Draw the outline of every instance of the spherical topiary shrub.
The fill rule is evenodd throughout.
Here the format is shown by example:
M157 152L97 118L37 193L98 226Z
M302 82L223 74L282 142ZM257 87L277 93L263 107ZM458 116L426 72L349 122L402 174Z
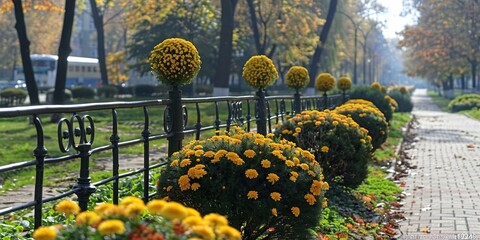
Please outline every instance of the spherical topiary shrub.
M305 87L309 84L310 80L309 74L307 69L303 67L299 66L292 66L288 71L286 75L286 82L287 86L293 89L297 90L301 89Z
M480 107L480 94L466 94L458 96L449 102L448 106L449 110L453 112L456 112L465 110L469 110Z
M386 140L388 135L388 124L382 112L377 108L370 105L347 103L336 108L334 111L352 118L352 119L362 127L368 130L368 135L372 138L371 142L374 150L379 148Z
M386 94L367 86L361 86L352 89L349 94L351 99L362 99L367 100L373 103L384 115L388 123L392 118L393 116L393 112L391 104L386 98Z
M321 73L317 78L315 84L315 88L320 91L325 93L326 92L332 89L335 85L335 79L331 74L327 73Z
M165 84L178 87L191 83L193 79L198 73L201 67L201 60L198 51L192 43L186 40L179 38L169 38L154 47L150 54L149 60L151 67L153 73L157 76L158 80Z
M244 64L242 75L245 80L247 84L257 89L262 89L267 86L271 85L277 80L279 76L275 66L271 59L264 55L259 55L257 56L253 56Z
M352 82L350 78L346 77L342 77L338 80L337 84L337 88L343 91L350 89L352 85Z
M406 93L402 93L401 87L400 90L397 90L389 92L388 95L393 99L394 99L398 106L397 105L396 111L399 112L411 112L413 108L413 102L412 102L410 94Z
M188 206L196 209L203 214L214 212L226 215L231 225L242 231L243 239L257 239L261 236L265 239L307 239L308 229L318 225L323 204L326 204L323 195L329 185L322 181L321 168L313 155L309 152L296 147L294 143L283 140L277 142L260 134L250 133L243 133L237 129L228 135L216 136L203 141L193 141L171 156L168 165L163 169L159 180L158 191L159 197L181 202Z
M337 181L344 186L356 187L364 180L367 174L367 166L368 162L371 157L371 137L367 135L367 130L361 127L349 117L327 110L322 112L314 110L315 111L306 111L296 115L288 120L276 130L275 135L281 138L296 142L301 148L310 150L315 156L322 167L326 181Z
M74 87L71 89L72 97L78 99L93 99L95 96L95 91L93 88L84 86L76 86L78 87Z
M375 82L371 83L370 87L373 89L380 91L381 91L382 85L378 82Z

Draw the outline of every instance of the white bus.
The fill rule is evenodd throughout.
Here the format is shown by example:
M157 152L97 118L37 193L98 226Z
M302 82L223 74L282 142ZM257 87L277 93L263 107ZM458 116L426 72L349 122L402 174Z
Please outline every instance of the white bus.
M69 88L77 86L84 86L95 87L100 86L101 82L98 59L81 57L69 56L68 59L68 67L67 72L66 87ZM35 79L39 88L49 88L54 87L56 77L58 56L54 55L38 54L32 54L31 57ZM24 81L25 79L22 66L16 69L14 77L16 81Z

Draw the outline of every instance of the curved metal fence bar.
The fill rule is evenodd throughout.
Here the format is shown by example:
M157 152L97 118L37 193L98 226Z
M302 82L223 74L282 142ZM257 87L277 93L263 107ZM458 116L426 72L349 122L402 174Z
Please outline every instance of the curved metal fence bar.
M253 130L263 134L274 131L287 115L292 115L306 109L324 109L324 96L265 96L264 92L257 91L256 95L194 98L181 98L181 94L173 89L170 93L170 99L124 102L113 102L63 105L48 105L0 108L0 119L28 116L36 129L35 146L33 152L34 160L21 159L17 162L0 166L0 173L7 176L21 170L35 167L35 187L33 201L0 209L0 216L34 207L34 220L35 228L41 226L42 208L45 203L76 195L82 210L86 210L91 195L102 185L112 184L112 201L118 204L119 198L120 179L143 174L143 200L147 201L156 194L156 190L151 193L151 171L159 168L166 164L165 159L156 164L151 162L151 149L156 141L168 140L165 148L160 159L164 159L181 148L183 139L187 137L198 140L202 138L202 133L214 134L220 130L230 131L233 126L240 126L247 131ZM78 177L72 188L54 196L43 197L44 169L50 165L67 161L79 161ZM41 117L46 118L53 114L61 114L67 116L58 120L56 138L62 156L48 156L44 140L44 127L41 122ZM122 140L121 125L126 123L119 112L128 109L137 109L143 113L135 116L140 126L138 136L132 139ZM122 163L121 150L138 144L142 150L143 166L120 174ZM91 163L99 153L108 153L111 166L111 175L96 182L91 182L90 169ZM108 117L108 145L94 146L99 131L96 120L98 116ZM333 108L341 104L345 97L341 95L333 95L327 97L327 108ZM163 116L158 113L163 110Z

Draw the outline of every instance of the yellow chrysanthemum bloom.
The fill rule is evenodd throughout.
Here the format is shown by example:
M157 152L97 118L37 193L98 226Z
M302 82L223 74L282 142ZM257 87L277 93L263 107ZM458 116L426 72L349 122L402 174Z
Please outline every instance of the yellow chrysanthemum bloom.
M206 225L206 224L203 218L199 216L188 216L182 220L182 225L184 225L190 227L196 226L199 225Z
M337 88L341 90L347 90L351 88L352 84L352 82L350 78L346 77L342 77L338 80L337 84Z
M116 215L120 216L124 214L124 210L118 206L114 204L110 203L104 203L97 205L94 209L94 210L98 215L102 217L107 216Z
M149 212L153 215L159 215L163 207L167 202L163 200L153 200L147 203L147 208Z
M188 190L190 187L191 186L189 177L187 176L189 175L183 175L178 179L178 183L181 190L182 191Z
M64 200L60 202L55 206L55 209L58 213L63 214L68 217L69 216L73 214L77 214L80 212L80 208L77 203L74 202L70 200Z
M322 181L315 180L314 179L310 188L310 191L313 195L318 196L321 194L323 183Z
M167 202L162 208L160 214L162 216L166 218L167 219L172 220L174 219L183 220L188 214L187 208L181 204L176 202Z
M299 66L292 66L288 71L286 75L286 82L287 86L293 89L301 89L307 86L310 81L310 77L306 68Z
M110 220L106 220L101 222L97 228L99 233L104 236L108 235L117 234L123 234L125 231L125 226L123 221L116 219L112 219Z
M272 211L272 215L277 216L278 216L278 213L276 208L272 208L271 213Z
M271 162L269 160L265 159L261 161L261 164L263 168L270 168L271 166Z
M100 216L98 216L98 214L94 212L89 211L85 211L80 213L76 216L75 223L79 225L90 225L88 226L94 225L100 222L101 220Z
M335 79L331 74L327 73L321 73L317 78L315 84L315 88L320 91L325 92L326 92L332 89L335 85Z
M210 158L213 158L215 156L215 152L211 151L207 151L206 153L205 151L203 156Z
M232 227L228 226L220 226L217 230L217 232L219 239L239 240L243 239L242 238L241 233L236 229Z
M254 200L258 199L258 192L256 191L249 191L247 194L247 199L256 199Z
M188 178L194 179L196 178L199 179L201 178L208 173L207 172L204 168L205 168L205 165L201 164L198 164L188 170L187 175L190 177Z
M270 195L271 199L273 199L275 201L280 201L281 199L281 194L277 192L272 192Z
M273 173L269 173L266 178L268 182L270 182L272 185L279 181L280 177L277 174Z
M297 207L293 207L291 208L292 214L296 217L298 217L300 214L300 209Z
M125 209L125 213L127 217L134 218L138 217L140 215L145 212L147 208L143 202L141 203L137 203L129 204L127 208Z
M180 162L180 166L183 167L185 167L191 164L193 162L189 159L184 159Z
M41 227L34 231L33 236L34 239L37 240L52 240L56 239L57 233L55 228L50 226L48 227Z
M321 148L321 152L328 153L329 150L328 146L322 146Z
M309 204L310 205L314 205L317 200L316 199L314 195L310 194L306 194L304 197L305 199Z
M285 160L285 164L289 167L291 167L295 166L295 163L293 161L289 160L288 160L286 162Z
M178 38L169 38L154 47L150 54L149 61L151 66L152 72L156 74L159 81L172 86L182 86L191 83L200 70L201 61L199 53L193 44L186 40Z
M245 151L244 150L244 155L248 158L253 158L256 154L257 153L253 150L249 149Z
M197 225L192 227L193 232L201 236L203 240L204 239L214 239L215 235L215 234L212 228L208 226L204 225Z
M279 76L273 61L264 55L260 55L256 56L252 56L244 65L242 75L243 77L249 85L257 89L265 88L267 86L272 85Z
M245 172L245 176L250 179L253 179L258 177L258 172L254 169L247 169Z
M180 160L176 159L174 160L170 163L170 165L171 167L178 166L179 161Z
M198 190L201 186L199 183L192 183L191 185L191 189L194 191Z
M201 217L200 213L195 209L193 208L188 207L186 208L187 210L187 216L197 216Z
M215 227L228 225L228 221L226 217L222 215L215 213L211 213L206 215L202 218L208 223L209 226Z
M119 205L125 207L126 207L132 204L144 204L143 200L140 198L133 196L127 196L120 201Z

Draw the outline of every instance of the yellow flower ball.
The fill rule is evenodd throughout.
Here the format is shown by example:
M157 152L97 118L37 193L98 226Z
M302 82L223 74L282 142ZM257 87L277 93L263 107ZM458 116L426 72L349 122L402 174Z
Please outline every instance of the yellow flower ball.
M163 207L161 210L160 215L170 220L177 219L181 220L185 218L188 214L188 211L186 207L179 203L175 202L167 202Z
M201 61L199 53L193 44L186 40L179 38L169 38L154 47L150 54L149 60L152 72L157 75L159 81L172 86L182 86L191 83L198 73L201 67Z
M251 179L257 178L258 176L258 172L254 169L247 169L245 172L245 174L246 178Z
M257 153L253 150L251 149L247 149L249 150L244 151L244 155L248 158L253 158L256 154Z
M153 200L147 203L147 208L149 212L153 215L158 215L160 214L163 207L167 202L163 200Z
M299 66L294 66L290 68L286 74L286 82L287 86L291 88L296 90L301 89L307 86L310 81L310 77L309 76L308 71L306 68Z
M131 218L135 218L144 213L147 208L143 202L139 203L134 203L130 204L126 207L125 212L126 216Z
M192 227L193 232L201 236L203 240L204 239L214 239L215 235L215 234L212 228L208 226L204 225L197 225Z
M226 217L222 215L215 213L211 213L206 215L202 218L208 223L209 226L215 227L228 225L228 221Z
M74 202L70 200L65 200L60 202L55 206L55 210L59 213L63 214L68 217L69 216L73 214L77 214L80 212L80 208L77 203Z
M116 219L112 219L110 220L106 220L101 222L98 227L98 232L103 236L115 234L123 234L125 231L125 223L120 220Z
M199 225L204 225L206 224L203 218L199 216L188 216L182 220L182 224L186 226L191 227Z
M317 78L315 84L315 88L320 91L325 92L326 92L332 89L335 85L335 79L331 74L327 73L321 73Z
M300 214L300 209L297 207L293 207L291 208L292 214L296 217L298 217Z
M246 82L251 86L257 89L265 88L267 86L272 85L279 76L275 66L271 59L264 55L259 55L257 56L253 56L246 62L244 66L242 75Z
M182 175L178 180L178 184L182 192L183 191L188 190L190 187L191 186L189 177L187 176L189 175Z
M341 90L347 90L351 88L352 84L352 82L350 78L346 77L342 77L338 80L337 84L337 88Z
M41 227L34 231L33 236L34 239L37 240L52 240L56 239L57 233L55 228L50 226L48 227Z
M75 220L75 223L81 225L90 225L88 226L94 225L100 222L101 220L100 216L97 215L97 213L89 211L85 211L78 214Z

